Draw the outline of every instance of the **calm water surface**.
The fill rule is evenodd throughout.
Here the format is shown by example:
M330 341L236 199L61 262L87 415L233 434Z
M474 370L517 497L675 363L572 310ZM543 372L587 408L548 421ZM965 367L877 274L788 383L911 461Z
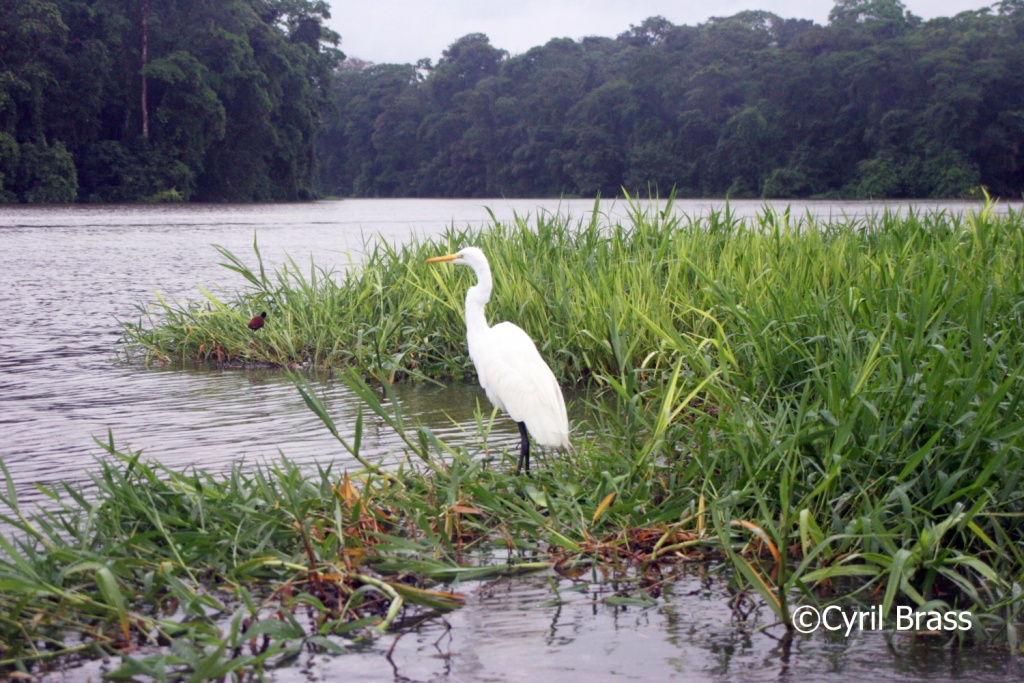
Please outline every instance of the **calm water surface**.
M134 320L157 292L175 301L202 298L197 286L244 290L245 281L219 265L213 243L248 257L255 233L267 265L281 264L287 254L301 264L313 256L318 266L341 269L358 260L365 239L401 240L442 232L446 227L487 224L489 207L500 220L541 211L562 212L586 221L595 205L589 200L347 200L290 205L0 207L0 310L4 324L0 338L0 454L23 501L39 500L34 484L63 480L84 482L102 452L92 440L112 433L116 444L178 469L195 464L211 470L226 469L234 462L261 463L284 455L298 463L349 466L347 457L280 373L264 370L155 370L119 363L120 320ZM402 637L395 648L394 667L383 656L392 643L391 636L341 658L315 658L278 674L279 681L328 680L541 681L584 675L590 680L776 680L798 676L804 680L841 680L858 674L910 680L1003 680L1018 673L1013 662L990 654L952 653L871 633L852 639L802 638L787 652L768 634L738 630L731 621L724 581L691 576L675 584L657 609L600 606L589 595L572 593L560 607L550 607L548 577L534 577L492 586L466 585L470 605L448 616L449 631L439 622ZM478 402L488 414L491 409L479 389L470 386L398 388L404 413L454 443L479 442L475 427ZM881 210L881 204L805 202L791 204L793 212L810 212L823 217L858 216ZM321 389L338 426L350 424L359 406L340 383L325 383ZM384 460L401 452L399 438L380 425L367 424L363 453ZM487 444L494 452L514 447L519 438L512 422L498 419ZM60 674L51 680L94 680L104 667L98 663ZM723 206L723 202L678 202L677 209L696 213ZM919 207L963 212L978 204L916 203ZM731 202L731 209L741 215L755 214L763 202ZM599 210L615 218L627 215L624 203L603 202ZM570 413L578 414L580 402L570 399Z

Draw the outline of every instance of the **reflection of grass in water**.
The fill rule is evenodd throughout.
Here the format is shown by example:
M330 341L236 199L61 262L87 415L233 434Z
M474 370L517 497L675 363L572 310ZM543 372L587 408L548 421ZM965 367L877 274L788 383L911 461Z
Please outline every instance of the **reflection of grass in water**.
M1018 213L999 218L986 210L965 218L940 214L828 223L771 213L743 222L723 211L693 220L637 211L629 225L575 224L549 215L485 231L451 232L437 241L371 248L366 266L335 281L314 268L305 276L291 263L271 278L223 255L253 286L231 304L209 297L210 308L162 306L158 321L126 328L134 346L154 358L194 358L348 366L341 374L371 417L389 425L404 439L399 467L381 470L363 451L361 414L344 446L364 460L363 471L304 478L290 465L225 478L159 472L127 456L104 464L97 479L106 494L92 505L66 489L52 494L70 506L61 516L15 522L27 539L18 547L5 542L0 598L13 619L1 619L5 665L53 656L38 645L71 627L99 650L119 650L149 631L177 644L175 654L135 655L132 666L156 666L156 657L193 672L258 667L291 655L299 643L328 647L315 636L361 632L403 598L425 613L458 605L458 596L430 593L430 582L541 566L569 573L582 565L632 571L637 580L625 598L643 602L675 561L718 555L731 564L736 581L788 625L796 602L879 601L886 614L902 603L927 611L968 610L976 615L970 638L1006 642L1014 649L1022 604L1021 470L1024 345L1021 306L1024 222ZM470 375L461 317L466 275L427 269L421 260L471 242L485 248L497 272L491 320L513 319L532 334L564 383L588 384L605 393L587 436L577 435L574 453L547 457L534 479L510 477L504 464L446 444L429 431L414 428L381 389L400 377L437 380ZM227 602L221 590L229 588L236 628L216 633L202 614ZM169 602L194 618L184 624L157 623L140 605ZM475 567L473 554L499 547L513 559L507 567ZM295 625L291 609L267 619L267 605L312 609L316 626ZM264 303L272 314L257 338L243 324ZM313 389L298 381L308 405L334 427Z

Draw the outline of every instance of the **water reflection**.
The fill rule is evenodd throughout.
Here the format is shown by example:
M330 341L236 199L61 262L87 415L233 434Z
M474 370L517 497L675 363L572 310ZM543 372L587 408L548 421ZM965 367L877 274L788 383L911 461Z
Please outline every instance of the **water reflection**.
M467 606L410 631L357 642L345 641L347 653L331 657L304 652L292 666L271 673L275 683L304 683L308 681L475 683L508 683L576 680L598 683L629 681L701 681L753 683L787 681L895 680L926 683L943 683L962 680L986 683L1020 679L1020 667L1012 656L971 649L949 650L925 641L873 632L834 637L818 634L798 636L786 645L779 627L770 627L770 615L761 614L758 628L738 626L732 619L730 591L724 575L695 566L669 585L655 607L607 604L600 600L610 594L607 586L573 583L545 573L484 583L467 582L454 588L468 595ZM40 683L93 680L117 667L118 662L92 662L63 673L40 677ZM557 584L559 600L552 601L551 581Z
M785 646L780 628L740 628L732 619L729 590L724 577L695 567L665 588L665 595L654 608L601 603L608 587L579 585L558 579L560 601L553 605L549 574L534 575L485 584L473 583L459 587L470 596L468 606L405 635L386 637L337 658L309 658L302 667L275 675L279 683L297 683L304 680L493 682L585 680L600 683L607 681L769 681L874 680L880 677L905 681L1004 681L1020 674L1012 657L965 650L958 653L922 642L897 637L889 643L885 633L871 632L849 639L816 635L796 637ZM762 614L760 627L770 624L770 616ZM393 646L391 663L384 657Z

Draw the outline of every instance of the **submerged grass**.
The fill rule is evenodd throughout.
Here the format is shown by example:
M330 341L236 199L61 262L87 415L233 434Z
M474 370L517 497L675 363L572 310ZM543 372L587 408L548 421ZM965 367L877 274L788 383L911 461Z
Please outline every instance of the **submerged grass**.
M301 646L338 646L328 635L361 633L368 625L393 626L404 600L418 606L410 618L457 606L458 595L430 591L429 583L503 572L595 562L633 570L650 586L668 563L715 554L733 567L738 588L755 594L791 629L794 605L855 599L928 612L971 611L973 629L951 635L959 641L995 642L1019 651L1022 593L1024 390L1024 220L1019 213L915 214L827 221L766 211L754 220L738 220L726 210L695 218L676 214L670 204L661 210L635 208L626 224L543 215L402 245L369 244L364 265L340 273L288 263L273 275L220 248L226 264L250 286L229 302L204 291L205 301L182 305L161 301L127 329L130 351L154 361L193 360L335 367L368 409L404 435L408 460L396 470L382 470L359 454L362 417L346 439L306 383L295 379L306 401L365 469L307 479L285 462L275 470L236 471L225 481L164 471L126 454L100 464L95 501L67 488L49 492L64 508L35 518L8 516L22 540L3 539L0 600L13 618L0 620L0 665L25 669L68 648L125 652L126 669L241 671L282 660ZM430 269L423 260L471 244L484 248L496 273L490 320L513 319L531 335L563 384L587 384L604 393L595 421L572 454L550 459L535 479L517 478L406 424L393 401L381 401L378 389L400 379L467 380L473 371L465 349L461 302L473 275L464 269ZM128 642L172 643L157 653L134 654ZM254 334L244 324L261 309L269 311L266 327ZM314 606L312 623L297 623L296 605ZM487 562L497 547L508 562ZM174 618L153 607L171 602ZM12 487L5 502L17 511Z

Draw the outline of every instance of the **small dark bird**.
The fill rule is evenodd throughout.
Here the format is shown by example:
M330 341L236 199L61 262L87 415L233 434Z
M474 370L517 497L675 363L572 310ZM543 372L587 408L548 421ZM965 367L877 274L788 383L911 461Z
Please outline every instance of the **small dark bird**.
M267 313L264 311L259 314L251 319L248 324L249 329L254 331L258 330L264 326Z

